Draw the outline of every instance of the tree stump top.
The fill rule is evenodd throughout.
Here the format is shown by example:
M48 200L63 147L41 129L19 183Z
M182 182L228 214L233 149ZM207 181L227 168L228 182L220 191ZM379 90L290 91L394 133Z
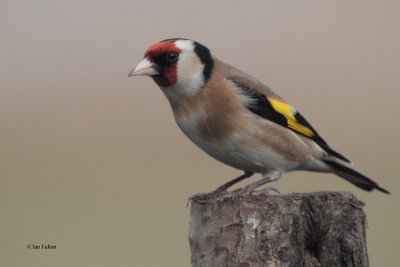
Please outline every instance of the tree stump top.
M240 196L235 198L219 196L205 195L193 198L191 204L191 225L189 235L193 266L342 266L368 266L368 259L365 238L366 218L362 208L365 204L349 192L314 192L312 193L296 193L285 195L252 195Z

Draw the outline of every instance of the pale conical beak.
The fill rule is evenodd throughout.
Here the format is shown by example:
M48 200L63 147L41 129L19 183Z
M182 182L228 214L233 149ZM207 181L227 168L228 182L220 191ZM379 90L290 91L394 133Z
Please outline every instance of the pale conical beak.
M135 76L140 76L138 75L147 76L152 76L160 74L157 70L156 68L156 64L152 62L146 57L128 74L128 77Z

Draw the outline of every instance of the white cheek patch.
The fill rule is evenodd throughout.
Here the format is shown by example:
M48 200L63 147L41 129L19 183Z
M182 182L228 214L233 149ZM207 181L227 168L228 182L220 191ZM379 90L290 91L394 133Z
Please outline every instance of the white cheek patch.
M197 91L203 87L204 83L203 72L204 66L199 59L195 54L189 53L191 54L182 55L182 58L179 60L178 65L177 83L183 87L189 92Z
M194 94L204 86L204 79L203 74L204 66L195 52L195 47L193 41L189 40L178 40L175 44L181 51L179 58L178 64L177 83L173 86L178 88L181 94Z

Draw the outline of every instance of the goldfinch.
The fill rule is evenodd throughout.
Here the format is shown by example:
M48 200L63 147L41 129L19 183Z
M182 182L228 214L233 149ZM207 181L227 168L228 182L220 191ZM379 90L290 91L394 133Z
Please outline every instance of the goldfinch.
M215 159L244 172L244 174L217 188L214 192L223 192L236 183L257 173L262 175L262 179L243 188L242 193L252 193L261 185L278 180L282 174L296 170L334 173L368 192L376 189L385 193L389 192L367 177L341 163L351 161L332 149L302 115L292 106L260 81L228 64L219 60L203 45L193 40L181 38L172 38L155 43L146 50L143 59L127 76L150 76L161 89L170 103L176 122L185 135L200 148Z

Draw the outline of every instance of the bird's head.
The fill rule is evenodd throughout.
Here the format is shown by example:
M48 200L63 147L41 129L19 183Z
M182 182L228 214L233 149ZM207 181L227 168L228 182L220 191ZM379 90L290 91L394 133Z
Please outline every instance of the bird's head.
M194 93L202 88L210 77L214 62L209 49L199 43L189 39L178 38L174 38L161 41L154 44L147 49L144 55L144 59L130 72L128 76L137 76L142 75L152 77L155 82L161 87L167 96L187 94Z

